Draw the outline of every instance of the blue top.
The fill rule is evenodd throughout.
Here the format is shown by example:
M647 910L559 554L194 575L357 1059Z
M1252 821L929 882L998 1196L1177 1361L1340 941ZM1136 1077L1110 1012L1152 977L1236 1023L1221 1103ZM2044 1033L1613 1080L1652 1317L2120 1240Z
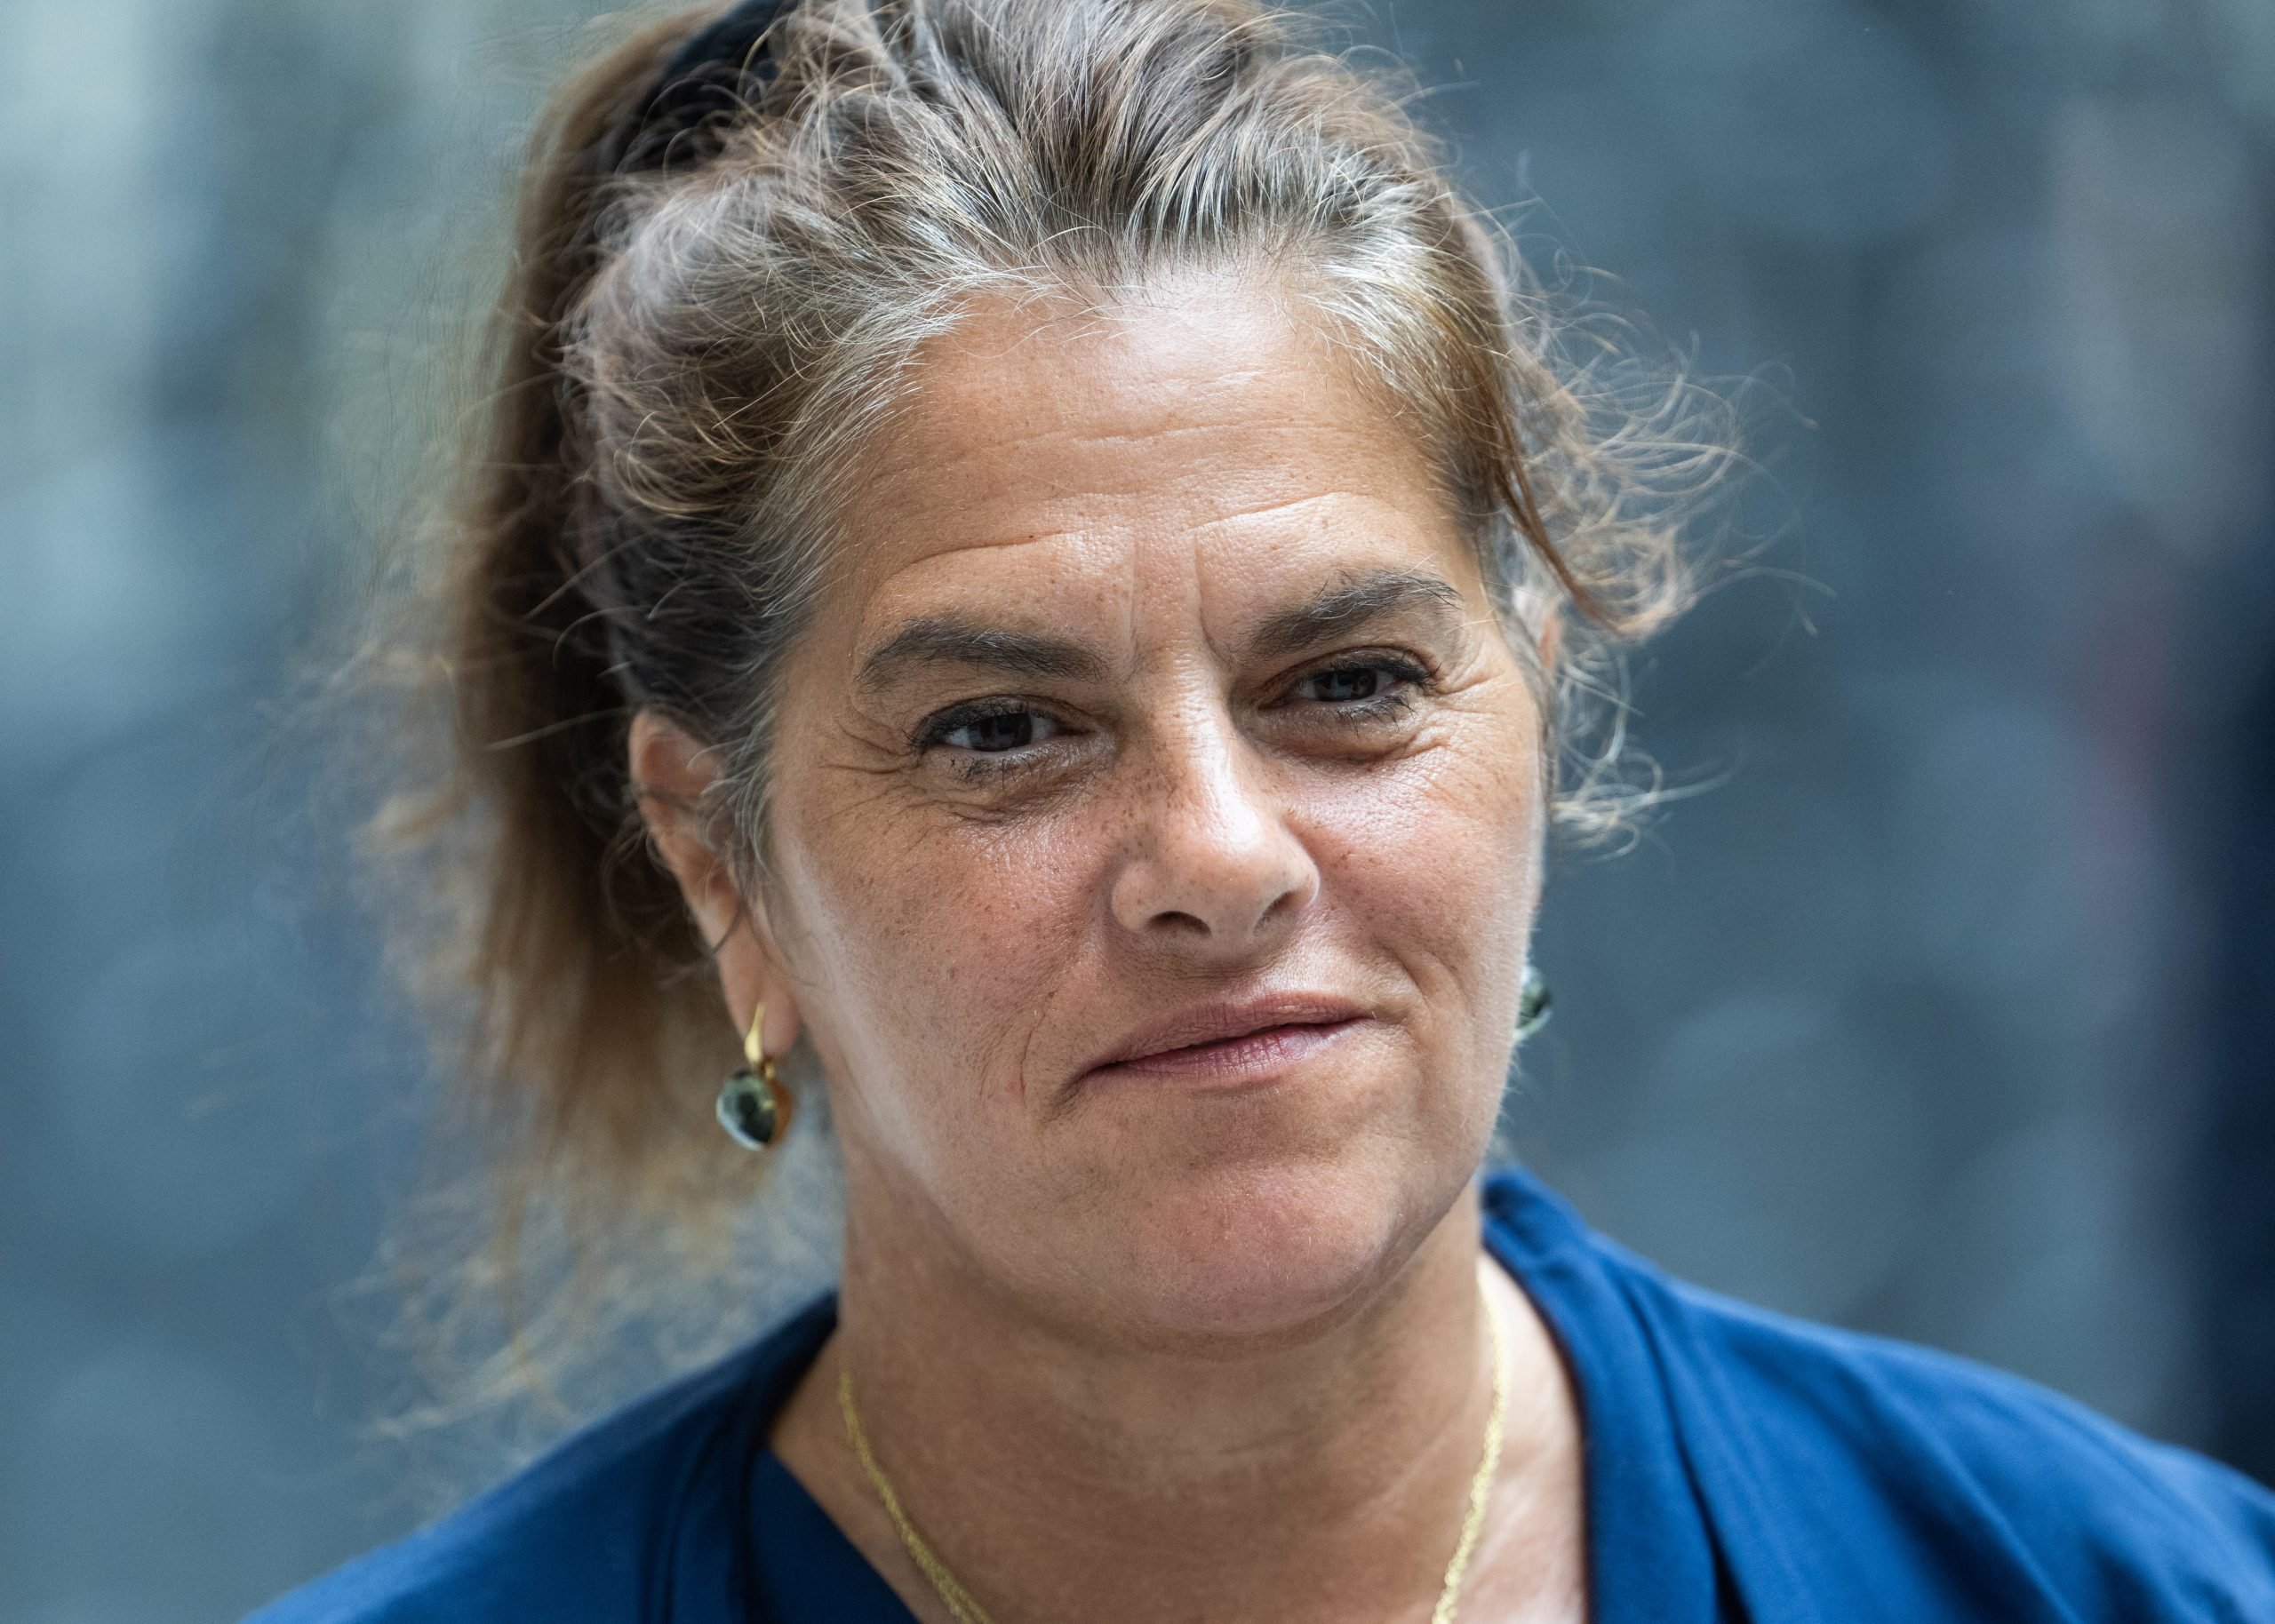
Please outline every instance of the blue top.
M1561 1200L1523 1172L1504 1172L1485 1183L1486 1244L1545 1315L1575 1372L1584 1429L1591 1614L1597 1624L1795 1624L1882 1620L1976 1624L2146 1624L2161 1620L2275 1624L2275 1495L2206 1459L2135 1436L2048 1390L1954 1358L1761 1313L1680 1283L1587 1229ZM748 1349L614 1414L442 1522L361 1559L257 1613L251 1624L439 1624L523 1619L669 1624L913 1624L908 1612L767 1446L770 1421L834 1325L834 1302L824 1298Z

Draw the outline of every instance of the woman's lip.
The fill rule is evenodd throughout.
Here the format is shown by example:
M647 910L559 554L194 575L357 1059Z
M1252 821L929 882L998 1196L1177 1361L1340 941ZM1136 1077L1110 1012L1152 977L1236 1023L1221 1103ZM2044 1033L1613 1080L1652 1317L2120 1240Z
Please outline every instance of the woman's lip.
M1361 1024L1362 1017L1355 1016L1339 1021L1278 1023L1234 1037L1165 1049L1094 1068L1084 1076L1087 1082L1114 1077L1150 1078L1223 1087L1266 1081Z
M1276 1044L1283 1048L1300 1040L1316 1043L1363 1017L1366 1012L1351 1000L1327 995L1304 993L1222 1001L1192 1007L1139 1029L1084 1070L1086 1074L1114 1068L1164 1073L1220 1070L1249 1039L1273 1039L1260 1046L1259 1059Z

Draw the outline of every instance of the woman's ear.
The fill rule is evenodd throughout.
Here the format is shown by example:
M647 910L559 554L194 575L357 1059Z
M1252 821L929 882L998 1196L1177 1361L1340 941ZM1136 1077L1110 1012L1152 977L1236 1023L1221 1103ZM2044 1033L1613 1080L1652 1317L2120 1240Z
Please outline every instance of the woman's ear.
M716 965L728 1017L738 1032L747 1031L754 1007L762 1000L765 1007L764 1039L767 1054L778 1055L795 1044L801 1022L791 982L780 965L762 910L740 891L733 868L716 846L706 800L718 777L718 754L658 711L642 710L632 720L627 744L628 770L648 834L659 856L675 879L690 912Z
M1516 626L1531 646L1542 671L1553 675L1560 657L1565 628L1563 606L1546 592L1521 585L1514 590L1513 605Z
M1564 628L1564 615L1560 606L1545 604L1532 622L1536 644L1542 670L1551 673L1555 672L1561 648Z
M1563 610L1544 602L1539 612L1526 622L1533 635L1533 652L1540 657L1540 668L1553 677L1556 673L1556 656L1563 652Z

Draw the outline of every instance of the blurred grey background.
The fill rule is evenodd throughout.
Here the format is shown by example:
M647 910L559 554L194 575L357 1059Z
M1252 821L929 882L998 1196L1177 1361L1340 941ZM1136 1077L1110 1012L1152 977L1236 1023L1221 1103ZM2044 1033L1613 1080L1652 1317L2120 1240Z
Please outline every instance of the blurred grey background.
M1609 1232L1693 1278L1776 1307L1927 1341L2045 1380L2134 1424L2275 1475L2275 4L2255 0L1380 0L1358 26L1413 62L1475 192L1495 204L1539 195L1514 222L1529 248L1613 274L1605 292L1715 373L1767 380L1755 439L1771 470L1746 515L1775 545L1636 667L1637 733L1679 782L1717 780L1624 858L1561 863L1538 948L1559 1004L1509 1106L1509 1138ZM430 462L467 311L494 283L515 142L544 87L592 41L579 0L5 0L0 28L0 1618L28 1624L223 1620L413 1520L409 1456L371 1427L415 1390L368 1280L383 1219L412 1170L424 1069L353 896L343 808L315 791L323 744L283 708Z

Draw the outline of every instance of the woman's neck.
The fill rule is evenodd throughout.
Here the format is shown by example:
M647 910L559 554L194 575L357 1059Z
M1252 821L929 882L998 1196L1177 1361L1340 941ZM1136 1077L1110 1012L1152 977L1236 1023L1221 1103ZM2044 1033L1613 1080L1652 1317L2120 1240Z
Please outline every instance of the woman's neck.
M863 1422L910 1518L998 1624L1054 1620L1426 1620L1461 1526L1492 1400L1484 1286L1500 1295L1509 1396L1506 1439L1472 1588L1493 1604L1471 1617L1576 1616L1579 1560L1577 1419L1558 1354L1531 1306L1497 1269L1481 1271L1476 1198L1467 1191L1393 1278L1333 1329L1275 1347L1242 1350L1138 1349L1070 1333L992 1295L962 1262L854 1204L838 1330L777 1424L776 1449L922 1619L946 1618L848 1447L835 1397L840 1373L850 1371Z

